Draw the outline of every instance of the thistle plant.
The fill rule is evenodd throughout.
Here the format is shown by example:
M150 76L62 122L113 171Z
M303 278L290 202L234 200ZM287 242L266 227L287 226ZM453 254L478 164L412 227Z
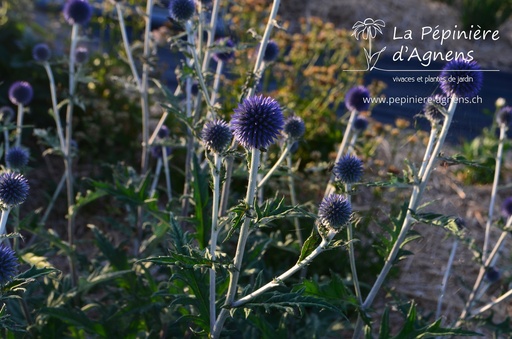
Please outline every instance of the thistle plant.
M25 201L28 196L29 188L28 182L23 175L10 171L0 173L0 203L2 207L2 211L0 221L0 235L5 234L8 217L11 210Z
M4 286L12 280L16 274L17 268L19 264L14 251L10 248L3 246L5 245L0 245L0 286Z

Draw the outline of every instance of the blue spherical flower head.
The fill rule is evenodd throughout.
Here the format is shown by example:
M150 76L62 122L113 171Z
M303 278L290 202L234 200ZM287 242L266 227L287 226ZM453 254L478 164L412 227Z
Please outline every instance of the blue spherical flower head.
M505 199L501 207L501 211L503 216L508 219L509 218L512 216L512 197L509 197Z
M507 107L503 107L499 112L498 110L497 116L496 118L499 125L502 125L506 127L510 126L512 123L512 106L505 106Z
M195 4L193 0L172 0L169 6L169 13L172 19L179 21L186 21L190 19L194 15L195 9Z
M23 168L28 164L29 158L29 153L25 148L19 147L13 147L11 148L10 148L6 155L6 162L8 167L11 168L19 169Z
M4 285L10 282L16 274L16 270L18 265L18 261L14 251L10 248L0 245L0 285Z
M369 123L367 119L364 117L359 116L355 118L353 128L360 133L361 132L365 131L367 128Z
M29 186L28 182L25 177L21 174L13 172L4 172L0 174L0 204L6 208L10 208L21 204L25 201L28 195L29 190Z
M480 66L474 61L469 61L462 59L457 59L449 62L444 68L441 74L441 78L440 85L445 95L450 97L454 95L461 97L472 98L480 91L482 84L483 78Z
M0 122L5 125L11 122L14 118L16 113L14 111L10 106L4 106L0 108Z
M33 97L33 91L32 87L28 82L24 81L19 81L12 84L9 89L9 98L11 102L15 105L26 105L30 103Z
M442 95L436 94L428 99L424 106L424 113L426 118L430 121L432 125L439 124L443 122L446 111L445 107L448 101L448 98Z
M51 56L51 51L49 47L46 43L39 43L34 46L32 52L33 57L35 61L43 62L49 60Z
M231 39L227 38L222 38L217 41L217 45L221 47L222 47L222 51L220 51L214 54L213 57L217 62L221 61L226 62L231 61L234 57L234 53L233 49L235 46L235 44Z
M80 46L76 48L75 53L75 61L80 64L82 64L86 62L88 60L89 56L89 52L87 47L83 46Z
M202 131L202 138L204 143L207 148L216 153L222 153L226 149L230 142L232 138L232 134L231 130L226 122L222 120L216 120L211 122L206 123Z
M82 25L88 23L91 18L92 14L92 8L87 0L68 0L65 5L63 11L65 19L71 25L75 24Z
M352 88L346 93L345 100L345 105L348 110L352 111L356 110L357 111L367 111L370 106L370 94L367 88L363 86L357 86Z
M279 47L276 42L271 40L272 41L268 41L263 57L264 62L270 62L276 60L279 54Z
M494 267L488 267L485 273L485 278L488 282L493 283L499 280L501 276L501 274L499 270L498 270Z
M296 140L297 139L301 138L305 132L305 125L303 119L297 116L290 116L285 120L284 127L284 133L288 138Z
M347 224L349 222L352 212L352 208L350 203L343 195L335 194L331 194L324 198L319 207L318 217L321 224L322 225L337 231Z
M363 173L363 164L361 160L355 156L348 154L339 159L339 161L334 165L333 172L337 180L339 180L346 184L350 184L358 182L361 180Z
M160 139L164 139L169 137L170 136L170 132L167 126L163 125L162 125L157 133L157 135Z
M270 97L264 97L261 95L251 97L246 99L234 110L235 114L232 116L231 125L235 139L247 149L255 148L260 149L266 149L276 139L283 128L284 120L282 111L276 100Z

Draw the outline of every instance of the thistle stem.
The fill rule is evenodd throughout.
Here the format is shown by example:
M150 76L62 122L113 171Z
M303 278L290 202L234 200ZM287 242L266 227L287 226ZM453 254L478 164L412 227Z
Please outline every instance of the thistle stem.
M11 210L11 208L7 208L3 210L2 209L0 220L0 235L4 235L6 232L6 226L9 214Z
M66 172L64 172L50 201L41 220L41 224L45 224L54 205L59 195L63 188L66 181Z
M169 203L172 199L171 180L169 166L169 161L166 146L161 146L162 148L162 159L164 168L164 172L166 180L166 189Z
M217 237L219 232L218 227L220 188L220 176L221 158L218 153L214 153L214 167L212 168L213 188L212 217L210 251L212 263L212 267L210 270L210 296L210 330L213 334L216 317L216 274L214 264L215 264L216 256Z
M478 315L490 309L495 306L511 297L512 297L512 289L510 289L510 290L495 300L489 303L488 304L477 309L471 313L471 317L477 316Z
M495 166L495 172L491 194L488 216L486 224L484 240L483 248L482 253L482 261L485 262L486 260L487 254L489 247L489 240L494 211L495 200L496 198L501 166L501 164L503 157L503 152L504 142L506 138L506 125L502 124L500 127L500 133L499 142L496 159Z
M252 153L247 191L245 200L246 208L248 209L245 215L243 223L240 230L239 238L233 264L234 267L230 270L230 278L228 290L225 303L227 307L231 307L236 295L239 276L241 269L241 265L249 232L249 228L251 223L251 215L253 211L253 207L256 190L258 168L261 152L259 149L253 148L251 153ZM218 338L222 330L225 321L228 315L227 309L224 308L219 315L215 323L212 335L213 338Z
M21 142L21 138L23 122L24 110L24 106L23 104L19 104L17 105L18 109L17 116L16 133L15 146L18 147L20 146Z
M215 32L220 5L220 0L213 0L212 11L211 17L210 24L207 31L208 33L208 38L205 53L203 59L202 72L206 72L208 70L211 56L211 51L210 49L213 44L215 37ZM215 103L212 99L211 103L213 104Z
M149 193L149 197L153 197L156 191L156 189L160 175L162 166L162 159L160 158L158 158L156 166L155 173L152 183Z
M434 124L431 126L431 130L429 138L425 152L420 169L418 172L418 179L422 178L423 175L428 162L432 155L432 151L435 144L435 141L437 137L438 131L439 129L437 124Z
M288 152L287 156L288 178L289 189L291 202L292 206L297 206L297 200L293 175L293 171L292 156L290 152ZM293 218L294 223L297 240L299 245L301 249L303 245L303 239L298 216Z
M443 278L442 282L435 315L435 319L439 319L441 315L441 311L442 305L448 282L449 277L451 273L451 270L457 249L458 245L458 239L455 239L452 244L452 247L449 258Z
M64 154L65 150L65 140L62 125L60 119L60 115L57 103L56 88L53 73L50 65L46 60L43 65L46 71L49 81L50 91L52 103L53 116L55 120L57 133L59 139L61 150Z
M297 263L292 267L282 274L263 286L257 290L236 301L232 303L232 307L238 307L246 303L256 297L271 289L280 285L285 280L309 264L315 258L321 253L325 251L330 243L330 239L323 239L319 246L305 258L301 261Z
M347 227L347 240L349 248L349 258L352 275L352 279L353 281L356 298L358 299L358 304L362 306L363 302L360 287L356 266L355 253L353 241L354 240L352 222L348 222ZM347 200L350 205L351 203L351 194L350 196L351 185L346 183Z
M211 95L210 102L213 105L215 105L217 98L220 82L220 77L222 73L224 63L222 60L218 60L214 80L213 87Z
M387 258L383 267L364 302L361 308L363 312L371 306L376 296L383 284L397 257L397 255L413 223L413 219L412 212L416 210L433 168L446 137L457 105L457 97L453 95L448 109L448 113L445 119L436 144L433 152L426 167L423 175L420 179L419 184L415 185L412 192L407 211L401 230ZM360 338L362 327L362 323L358 323L361 324L355 329L353 338Z
M139 91L142 89L142 85L133 57L130 47L130 44L126 32L126 28L123 14L122 9L122 5L120 2L116 2L115 6L117 11L120 28L123 43L128 60L129 65L136 84Z
M286 157L289 153L293 144L292 142L288 142L280 157L273 166L267 173L259 182L257 186L258 189L261 189L268 180L286 158Z

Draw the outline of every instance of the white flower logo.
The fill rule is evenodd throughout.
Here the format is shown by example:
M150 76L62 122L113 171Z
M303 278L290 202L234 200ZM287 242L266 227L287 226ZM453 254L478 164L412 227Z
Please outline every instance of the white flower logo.
M382 29L385 25L385 23L382 19L375 20L371 18L367 18L363 21L358 21L352 26L353 32L352 34L358 41L361 36L365 40L369 40L369 46L368 50L364 47L367 64L367 70L372 70L377 62L379 58L381 53L387 48L385 47L378 52L372 53L372 39L376 39L377 33L383 34Z

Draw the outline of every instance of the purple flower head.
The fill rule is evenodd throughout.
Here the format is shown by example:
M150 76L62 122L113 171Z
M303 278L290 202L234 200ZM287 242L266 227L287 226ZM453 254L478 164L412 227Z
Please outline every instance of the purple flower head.
M303 119L297 116L294 115L289 117L285 120L284 127L284 133L288 138L293 139L298 139L302 137L305 132L305 125Z
M7 208L8 208L22 204L26 199L28 195L29 190L29 186L28 182L23 175L18 173L12 172L4 172L0 174L0 204Z
M264 97L261 95L247 98L234 110L235 114L232 116L231 125L235 139L247 149L253 148L264 149L274 142L283 128L284 122L282 110L276 100L270 97Z
M63 11L65 19L69 24L74 25L72 24L84 25L90 21L92 14L92 8L87 0L68 0L65 5Z
M429 120L432 125L439 124L443 122L446 110L446 106L448 102L448 97L438 94L436 94L428 99L424 106L424 111L425 117Z
M157 133L157 135L160 139L164 139L169 137L170 136L170 132L167 126L163 125L162 125Z
M279 54L279 48L276 42L272 40L269 40L267 44L263 57L264 62L270 62L276 60Z
M51 51L49 47L46 43L39 43L34 46L32 52L33 57L35 61L43 62L49 60L51 56Z
M7 165L9 168L20 169L24 168L28 163L29 159L29 153L25 148L19 147L13 147L11 148L10 148L6 155L6 161Z
M497 116L496 118L499 125L503 125L507 127L511 125L512 123L512 106L505 106L507 107L503 107L499 112L498 110Z
M18 261L14 251L10 248L0 244L0 285L4 285L10 282L16 274L16 270L18 265Z
M497 268L491 266L487 268L485 274L485 278L489 283L493 283L499 280L501 276L501 275L500 271L496 269Z
M216 121L207 122L204 126L202 133L202 139L206 147L212 151L216 153L221 153L226 149L230 142L232 138L232 134L231 130L226 122L222 120L214 120Z
M353 124L354 129L360 133L361 132L365 131L367 128L369 123L367 119L366 118L361 116L357 116L354 121L354 126Z
M13 109L9 106L4 106L0 108L0 122L4 124L4 125L7 124L14 119L15 115L15 113Z
M87 47L83 46L80 46L76 48L75 53L75 61L80 64L81 64L85 63L88 60L89 56L89 51Z
M33 91L32 87L28 82L24 81L19 81L12 84L9 89L9 98L11 102L15 105L26 105L30 103L33 97Z
M348 154L339 159L339 161L335 164L333 168L333 172L337 180L339 180L346 184L350 184L358 182L361 180L363 173L363 164L361 160L355 156Z
M352 212L352 208L350 203L343 195L335 194L331 194L324 198L319 207L318 217L321 224L334 230L338 230L344 226L350 219Z
M221 61L226 62L231 61L234 57L234 53L233 49L235 46L235 44L231 39L227 38L222 38L217 41L217 45L221 48L221 50L213 55L213 57L217 62Z
M446 96L450 97L454 95L458 97L463 97L472 98L480 91L482 84L483 78L480 66L474 61L469 61L462 59L457 59L449 62L444 68L441 74L440 86Z
M357 86L352 88L346 93L345 100L345 105L348 110L352 111L356 110L357 111L367 111L370 106L370 94L367 88L363 86Z
M171 0L169 7L169 13L172 19L179 21L186 21L190 19L194 15L195 9L195 4L193 0Z
M505 199L501 207L501 211L503 216L508 219L509 218L512 216L512 197L509 197Z

